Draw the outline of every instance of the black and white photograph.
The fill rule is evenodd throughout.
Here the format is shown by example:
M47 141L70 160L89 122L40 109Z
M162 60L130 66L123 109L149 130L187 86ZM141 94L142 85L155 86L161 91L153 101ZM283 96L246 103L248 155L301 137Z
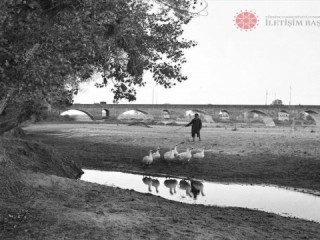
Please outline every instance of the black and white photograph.
M0 240L242 240L320 239L320 0L0 0Z

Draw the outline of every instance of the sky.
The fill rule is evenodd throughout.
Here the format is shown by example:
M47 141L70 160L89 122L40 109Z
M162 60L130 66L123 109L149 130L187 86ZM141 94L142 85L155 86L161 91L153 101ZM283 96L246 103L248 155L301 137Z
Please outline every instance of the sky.
M144 78L147 82L146 87L138 89L135 104L228 104L270 104L275 99L281 99L284 104L320 105L320 1L260 0L243 1L233 0L208 0L207 15L194 18L185 28L184 37L196 41L199 45L185 51L187 62L183 67L183 72L189 79L168 90L154 83L151 74L145 73ZM109 87L101 89L94 88L94 82L81 85L81 91L75 98L75 103L97 103L101 101L112 103L113 97ZM253 29L246 31L236 25L234 21L239 14L246 11L252 13L259 20ZM118 103L128 103L125 99ZM99 79L98 74L94 78Z

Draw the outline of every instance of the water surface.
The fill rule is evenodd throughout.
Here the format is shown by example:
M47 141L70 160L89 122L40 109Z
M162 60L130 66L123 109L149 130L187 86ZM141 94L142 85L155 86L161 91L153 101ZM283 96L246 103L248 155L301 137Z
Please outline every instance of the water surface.
M151 176L146 176L135 174L93 170L83 170L84 174L82 175L81 180L126 189L131 189L138 192L145 193L150 193L154 195L163 197L163 198L189 204L198 204L211 205L223 207L237 207L253 209L278 214L283 216L300 218L313 221L320 222L320 196L300 192L286 189L274 186L235 184L230 184L202 181L202 182L177 178L170 178Z

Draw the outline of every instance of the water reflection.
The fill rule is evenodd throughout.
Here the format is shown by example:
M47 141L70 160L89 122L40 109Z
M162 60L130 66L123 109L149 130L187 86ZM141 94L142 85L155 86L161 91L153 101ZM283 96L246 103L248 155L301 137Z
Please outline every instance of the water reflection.
M191 185L188 181L184 180L181 180L179 183L179 185L180 189L181 189L186 191L186 195L190 197L192 197L193 196L191 192Z
M151 192L152 192L151 185L152 187L152 178L150 177L143 177L142 181L144 181L142 182L148 186L148 191Z
M312 220L320 223L320 216L319 212L320 206L320 196L303 193L274 186L234 184L227 184L202 181L186 178L169 178L154 176L144 176L136 174L131 174L119 172L108 172L92 170L84 170L81 180L118 187L125 189L132 189L138 192L148 193L172 200L190 204L197 204L212 205L226 207L238 207L259 210L278 214L284 216L288 216Z
M176 179L168 179L164 181L164 185L168 188L170 189L169 192L172 195L176 193L176 187L178 183Z
M198 195L201 193L202 196L206 196L205 195L203 191L203 189L204 187L202 182L194 180L191 180L191 191L195 200L196 200Z
M196 199L197 201L197 196L201 193L202 196L205 196L204 191L204 186L202 182L195 180L185 179L181 179L179 183L179 188L186 191L186 196L193 197L195 201Z
M158 190L160 183L158 179L154 178L153 178L150 176L145 176L142 178L142 182L149 187L147 188L149 192L152 192L152 188L153 186L158 194L159 192L159 190Z
M158 190L160 183L158 179L152 179L152 185L156 190L157 193L159 193L159 190Z

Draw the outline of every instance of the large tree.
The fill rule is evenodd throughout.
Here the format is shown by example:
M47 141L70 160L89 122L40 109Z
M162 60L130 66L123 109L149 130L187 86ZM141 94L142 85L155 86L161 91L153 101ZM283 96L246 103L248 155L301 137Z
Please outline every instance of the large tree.
M6 104L13 106L18 115L13 117L2 118L9 121L15 120L13 125L18 124L40 109L43 103L55 104L70 103L79 83L90 79L94 72L101 72L104 81L96 87L101 87L111 84L115 102L120 99L135 100L136 88L146 85L142 77L145 70L152 72L154 81L167 88L187 79L181 72L182 63L185 63L184 50L196 45L194 41L187 40L182 37L183 25L188 23L194 14L190 9L203 2L184 0L157 0L153 1L145 0L3 0L0 5L0 114Z

